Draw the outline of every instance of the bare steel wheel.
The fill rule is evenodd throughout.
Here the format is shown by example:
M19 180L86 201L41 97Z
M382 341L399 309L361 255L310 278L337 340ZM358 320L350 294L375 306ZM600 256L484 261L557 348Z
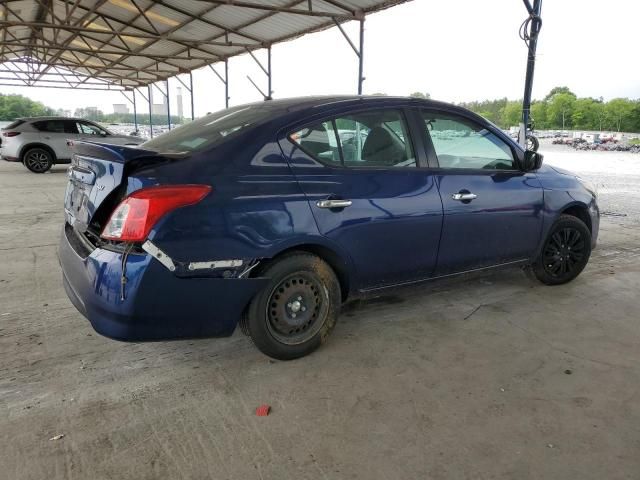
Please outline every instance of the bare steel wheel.
M321 345L334 327L341 304L340 285L333 270L321 259L309 253L296 252L285 255L260 272L259 276L268 278L268 284L251 301L244 321L244 326L255 344L262 352L272 357L283 360L293 359L309 354Z
M272 291L266 313L268 320L267 326L274 338L284 344L295 345L303 343L313 337L321 327L327 313L329 298L328 292L317 275L301 272L286 276Z
M49 170L53 164L53 158L50 152L42 148L32 148L25 152L23 159L23 163L31 172L38 173L43 173Z

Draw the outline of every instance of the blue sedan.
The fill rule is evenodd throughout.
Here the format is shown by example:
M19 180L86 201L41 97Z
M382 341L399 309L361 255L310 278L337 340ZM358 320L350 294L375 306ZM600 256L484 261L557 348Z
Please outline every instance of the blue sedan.
M435 101L385 97L315 97L271 101L241 106L211 114L133 148L79 141L69 172L65 203L65 222L59 249L65 289L72 302L100 334L116 339L134 341L231 335L238 324L264 354L280 359L298 358L318 348L330 335L345 300L395 287L495 267L523 266L548 286L570 282L585 268L598 236L599 212L593 187L572 173L542 164L542 155L523 149L494 125L466 109Z

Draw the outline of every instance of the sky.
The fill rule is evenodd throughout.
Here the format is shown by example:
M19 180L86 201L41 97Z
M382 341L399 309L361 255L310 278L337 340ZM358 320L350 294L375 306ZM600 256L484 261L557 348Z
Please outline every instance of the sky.
M414 0L367 17L365 24L364 94L382 93L406 96L415 91L427 92L435 99L452 102L502 98L519 99L523 94L527 51L518 34L519 25L527 16L521 0ZM637 37L637 20L640 16L640 2L633 0L546 0L543 4L543 27L539 38L533 98L543 98L554 86L567 86L579 96L602 97L606 100L618 97L640 98L639 43ZM322 94L353 94L357 92L357 57L336 27L273 46L272 52L274 98ZM112 104L126 102L120 93L20 87L0 87L0 92L22 94L54 108L74 109L78 107L96 106L106 113L113 112ZM247 78L247 74L266 91L266 77L247 54L229 60L231 106L263 99ZM224 108L224 86L207 67L194 72L195 117ZM172 112L176 111L177 80L170 79ZM358 24L352 21L344 27L357 44ZM190 99L185 91L183 98L185 116L190 115ZM139 111L148 111L142 98L138 97ZM258 51L255 56L266 60L266 51Z

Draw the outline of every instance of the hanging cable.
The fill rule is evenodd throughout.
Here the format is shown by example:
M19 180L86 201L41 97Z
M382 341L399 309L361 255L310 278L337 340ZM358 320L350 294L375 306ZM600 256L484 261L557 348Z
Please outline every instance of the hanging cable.
M133 243L125 244L125 248L121 260L121 266L122 272L121 270L120 293L120 301L124 301L126 298L125 292L126 284L128 280L126 274L127 264L127 260L129 255L134 247Z
M530 46L531 34L534 28L537 35L542 25L542 18L534 13L530 13L530 14L522 23L519 29L519 35L529 49ZM535 21L535 25L531 23Z

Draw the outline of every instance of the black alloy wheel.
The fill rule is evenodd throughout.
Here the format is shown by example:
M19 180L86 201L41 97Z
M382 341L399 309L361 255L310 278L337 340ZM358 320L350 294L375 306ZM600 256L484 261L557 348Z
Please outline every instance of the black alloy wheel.
M42 148L33 148L25 152L23 163L32 173L44 173L52 167L53 163L53 159L51 153Z
M567 227L555 232L546 244L543 256L543 260L545 271L550 275L556 277L561 277L565 275L570 275L582 262L584 258L585 244L585 240L581 237L581 232L574 228Z
M542 282L549 285L556 285L566 283L577 277L587 265L591 252L591 233L586 225L578 218L563 214L551 229L545 242L540 255L532 267L535 276Z

